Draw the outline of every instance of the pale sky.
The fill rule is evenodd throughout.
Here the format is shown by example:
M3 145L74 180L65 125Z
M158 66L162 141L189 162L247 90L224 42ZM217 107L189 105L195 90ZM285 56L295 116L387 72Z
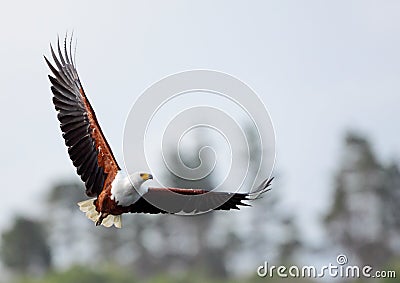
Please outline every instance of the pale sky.
M122 164L123 127L131 105L140 94L153 83L170 74L192 69L211 69L231 74L245 82L259 94L269 111L276 130L277 156L275 173L281 177L275 182L283 203L292 209L302 222L311 225L305 236L318 237L314 228L320 212L325 210L330 201L333 176L340 157L342 139L347 129L356 129L370 138L381 157L399 161L400 149L400 137L398 133L400 118L400 5L399 1L203 1L156 1L77 1L4 1L0 13L0 105L1 145L0 150L3 203L0 207L0 230L7 226L15 213L37 215L47 212L40 206L51 184L61 179L77 178L63 142L53 106L47 76L49 72L42 55L49 55L49 43L73 29L78 40L76 59L81 80L116 156Z

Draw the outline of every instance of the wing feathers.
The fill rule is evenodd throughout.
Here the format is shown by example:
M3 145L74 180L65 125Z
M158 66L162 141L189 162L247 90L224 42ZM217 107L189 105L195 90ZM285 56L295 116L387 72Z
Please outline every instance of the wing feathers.
M49 75L48 77L53 85L52 87L53 87L58 91L57 96L59 98L64 98L69 100L78 104L79 105L84 106L83 104L79 103L79 99L77 103L77 98L70 88L66 87L63 83L61 83L55 78Z
M202 212L206 212L212 210L230 210L232 209L239 210L241 206L251 206L246 201L257 198L261 194L267 192L272 181L272 178L262 182L253 193L235 193L213 192L197 189L171 188L149 188L148 192L135 203L129 207L127 212L136 213L148 213L152 214L165 213L174 213L183 212L187 213ZM157 208L162 207L163 209Z
M86 194L89 196L98 196L102 191L104 186L111 183L119 169L119 167L98 123L96 116L84 92L72 58L72 36L70 41L69 52L67 46L67 36L64 40L63 50L60 46L60 39L57 40L57 48L56 52L50 43L50 50L55 66L45 57L45 61L49 67L53 75L48 76L51 83L51 90L53 94L53 103L58 113L57 117L60 122L60 127L63 133L62 135L68 148L69 155L80 176L86 187Z
M90 136L91 135L87 134L88 130L87 127L83 126L84 127L76 128L75 128L71 131L65 131L63 135L64 138L67 146L71 146L75 144L78 141L83 138L90 138Z

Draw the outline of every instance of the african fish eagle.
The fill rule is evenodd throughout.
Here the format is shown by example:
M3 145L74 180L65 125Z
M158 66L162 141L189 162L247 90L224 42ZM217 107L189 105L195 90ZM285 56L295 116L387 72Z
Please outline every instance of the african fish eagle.
M244 200L256 199L260 194L268 191L273 178L263 181L254 192L244 193L212 192L200 189L174 188L158 188L142 186L145 181L154 178L148 173L134 173L128 177L123 174L101 129L92 107L82 87L71 52L71 41L68 51L65 37L63 51L57 41L58 57L50 43L51 55L54 61L54 67L45 56L43 57L54 76L48 76L52 85L53 100L64 140L67 147L69 156L77 170L77 173L85 184L86 195L93 198L78 203L80 210L86 212L86 216L98 225L122 227L121 217L122 213L148 213L152 214L165 213L175 213L187 211L205 212L211 210L224 210L239 209L239 206L250 206ZM152 204L149 200L151 198L171 201L172 207L166 211ZM191 198L178 198L182 196L203 196L200 200L200 206L198 200L190 204ZM213 206L221 199L226 200L217 206Z

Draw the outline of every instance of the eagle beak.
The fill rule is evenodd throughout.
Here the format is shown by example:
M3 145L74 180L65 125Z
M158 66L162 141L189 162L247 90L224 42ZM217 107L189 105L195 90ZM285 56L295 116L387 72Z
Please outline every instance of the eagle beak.
M153 176L150 174L140 174L142 179L145 181L150 180L148 179L153 179Z

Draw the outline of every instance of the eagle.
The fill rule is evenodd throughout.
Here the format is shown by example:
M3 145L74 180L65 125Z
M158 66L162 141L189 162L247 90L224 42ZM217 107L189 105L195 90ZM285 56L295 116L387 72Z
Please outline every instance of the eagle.
M142 184L154 177L149 173L139 171L128 176L122 171L100 126L94 111L86 95L78 75L75 63L72 57L72 36L68 49L66 36L62 47L58 38L56 53L50 43L50 52L54 62L53 64L44 56L45 61L50 69L52 75L48 75L51 85L52 99L65 143L68 149L68 153L77 173L85 185L85 194L91 198L78 203L80 210L86 213L87 217L94 222L96 226L102 225L106 227L114 226L118 228L122 227L121 215L125 213L142 213L155 214L164 213L175 214L181 212L187 213L200 212L206 212L212 210L223 210L240 209L239 206L251 206L244 201L255 199L268 190L273 178L264 180L253 192L247 193L215 192L201 189L181 188L165 188L146 186ZM157 200L162 200L168 207L156 205Z

